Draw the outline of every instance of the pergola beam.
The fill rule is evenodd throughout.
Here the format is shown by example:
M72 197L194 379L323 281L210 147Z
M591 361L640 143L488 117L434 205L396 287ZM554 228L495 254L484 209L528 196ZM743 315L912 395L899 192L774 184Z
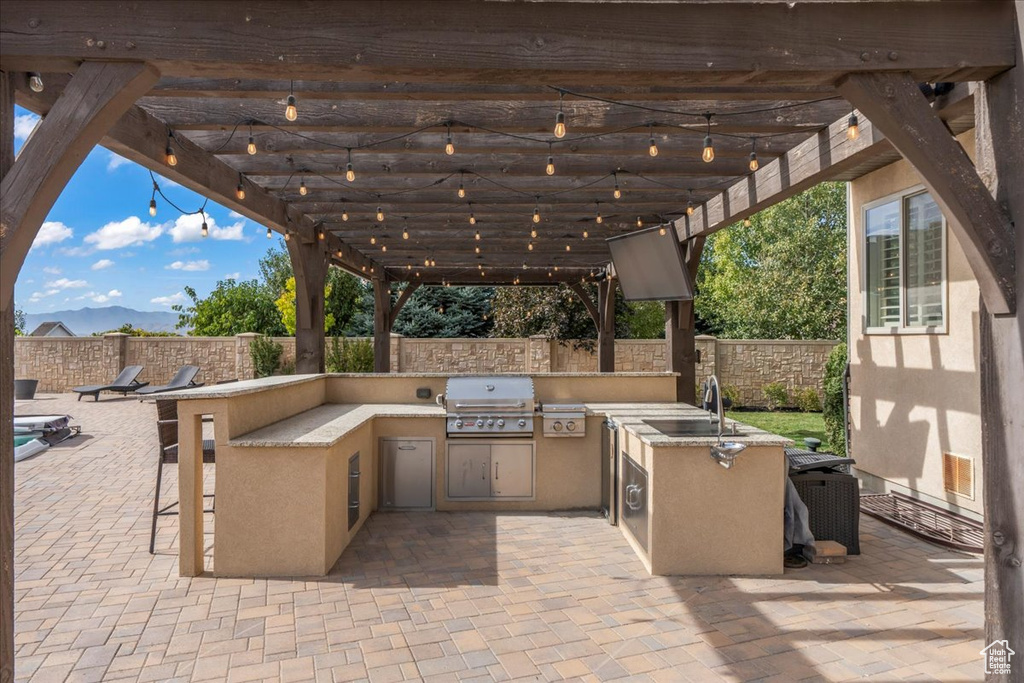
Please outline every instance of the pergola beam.
M877 70L910 72L917 81L981 79L1014 65L1013 4L1009 2L711 3L595 3L586 5L584 21L576 3L496 3L485 6L472 2L374 2L282 4L273 0L254 0L242 6L228 1L140 3L132 6L131 21L125 21L125 4L111 0L84 3L64 0L47 3L44 22L37 3L7 2L0 24L6 70L69 71L85 58L145 60L172 76L279 78L286 66L289 78L358 81L436 82L603 85L641 82L648 86L751 85L824 85L847 73ZM681 25L697 27L681 41L677 33L654 28ZM608 37L601 50L595 50L594 36ZM309 26L317 26L317 41L308 40Z

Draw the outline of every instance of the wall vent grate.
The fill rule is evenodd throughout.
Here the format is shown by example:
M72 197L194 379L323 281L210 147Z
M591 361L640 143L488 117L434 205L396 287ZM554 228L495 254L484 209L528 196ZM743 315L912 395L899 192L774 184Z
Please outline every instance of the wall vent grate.
M974 466L973 458L943 452L943 479L945 491L974 500L973 470Z

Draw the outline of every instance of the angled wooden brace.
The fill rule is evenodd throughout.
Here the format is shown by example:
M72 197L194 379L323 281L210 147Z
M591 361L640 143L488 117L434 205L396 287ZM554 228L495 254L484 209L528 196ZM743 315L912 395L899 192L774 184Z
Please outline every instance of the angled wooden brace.
M409 282L404 289L396 301L391 307L390 311L389 332L393 329L401 310L415 292L420 287L420 283Z
M569 289L579 296L593 321L596 329L600 330L600 316L598 308L584 288L579 283L566 283Z
M839 92L871 121L919 174L931 195L949 220L949 224L965 254L977 281L987 308L993 314L1009 314L1015 312L1015 250L1011 223L995 201L964 149L951 135L929 104L912 77L905 73L863 73L845 75L837 85Z

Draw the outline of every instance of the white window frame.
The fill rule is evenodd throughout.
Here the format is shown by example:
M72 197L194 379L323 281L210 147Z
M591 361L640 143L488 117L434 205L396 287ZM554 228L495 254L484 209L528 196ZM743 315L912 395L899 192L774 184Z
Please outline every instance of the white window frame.
M861 208L861 233L859 237L861 252L860 276L862 307L861 326L865 335L891 335L948 334L948 222L942 212L942 263L941 296L943 319L942 325L928 326L907 326L906 295L906 257L905 238L907 217L906 212L906 200L913 196L928 192L924 185L917 185L864 204ZM868 326L868 288L867 211L895 201L899 201L900 222L898 234L898 245L900 264L898 292L899 298L899 324L889 326Z

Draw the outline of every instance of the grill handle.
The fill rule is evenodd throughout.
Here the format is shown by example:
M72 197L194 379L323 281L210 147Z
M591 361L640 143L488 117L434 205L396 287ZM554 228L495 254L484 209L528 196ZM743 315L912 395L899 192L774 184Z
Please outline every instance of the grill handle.
M436 395L435 400L438 406L445 407L445 394L441 393Z
M485 410L502 409L520 409L525 408L525 403L520 401L520 402L513 404L485 404L463 403L456 403L455 407L457 410L472 409L481 409Z

